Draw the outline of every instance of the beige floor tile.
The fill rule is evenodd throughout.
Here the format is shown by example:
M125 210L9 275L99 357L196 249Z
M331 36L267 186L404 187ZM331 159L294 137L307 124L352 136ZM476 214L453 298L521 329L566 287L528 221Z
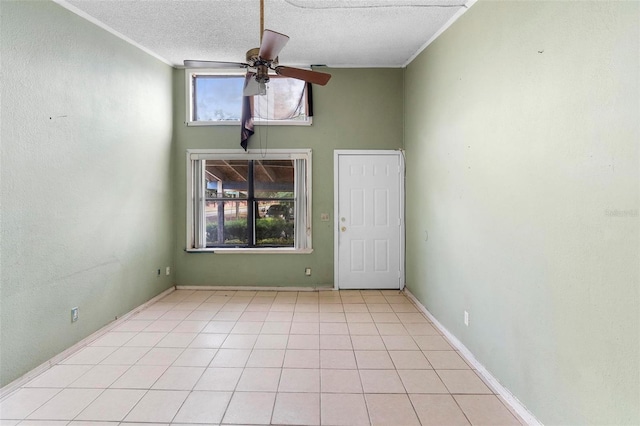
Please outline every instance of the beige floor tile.
M208 321L200 320L186 320L181 322L178 326L171 331L181 333L190 333L188 332L199 333L204 329L208 323Z
M79 420L102 421L121 421L146 393L146 390L107 389L101 394L74 419Z
M400 321L396 314L391 312L372 312L371 315L375 323L400 323Z
M112 331L105 334L96 340L89 344L89 346L104 346L119 347L123 345L137 334L137 332L116 332Z
M353 349L352 343L349 335L320 335L320 350L348 350Z
M422 336L413 336L413 338L421 350L425 351L436 350L453 350L453 347L442 336L436 335L426 335Z
M122 365L97 365L72 383L69 387L76 388L101 388L103 389L108 387L112 384L124 373L128 370L130 366Z
M40 387L63 388L69 385L90 370L94 366L90 365L55 365L30 381L23 387Z
M28 419L35 420L72 420L94 400L104 390L98 389L63 389L30 415L29 414Z
M319 313L299 312L295 312L293 318L293 322L319 322Z
M143 330L153 322L152 320L127 320L113 329L113 331L132 331L139 332Z
M210 321L205 327L202 331L203 333L226 334L230 333L236 323L233 321Z
M373 322L373 318L372 318L370 313L366 312L346 312L345 314L347 322L360 323L371 323Z
M226 334L199 333L192 341L189 345L190 348L201 348L216 349L221 347L228 335Z
M209 367L244 367L250 355L251 350L247 349L220 349L212 361Z
M354 350L387 350L380 336L376 335L371 336L365 335L366 336L356 335L352 335L351 339Z
M346 323L334 322L320 322L320 334L327 335L349 335L349 331L348 327Z
M265 322L261 330L260 329L260 334L289 334L292 322L284 322L274 321L272 322Z
M422 425L425 426L440 426L444 425L451 426L460 426L469 425L467 419L460 408L451 395L423 394L410 394L410 399Z
M181 321L179 320L157 320L144 329L145 332L169 332L173 330Z
M169 332L163 339L159 341L156 347L167 347L182 348L186 348L191 342L191 341L199 334L195 333Z
M95 347L87 346L72 355L59 364L76 365L93 365L98 364L119 348L113 347Z
M139 333L122 346L127 347L153 347L166 336L169 332L145 332L147 331Z
M396 370L364 370L360 369L359 371L364 392L367 393L406 393L405 389Z
M166 370L168 366L150 366L136 365L131 367L110 386L111 388L128 389L149 389Z
M163 348L155 347L148 351L135 365L162 365L167 366L173 364L180 355L184 349L180 348Z
M318 393L277 393L272 419L272 424L293 425L320 425L320 399Z
M455 400L473 425L520 425L520 423L509 411L495 395L454 395Z
M313 392L318 393L320 390L320 376L319 369L290 369L284 368L282 372L278 389L278 392Z
M402 324L392 323L375 323L376 326L380 335L385 336L407 336L408 332L407 331Z
M245 368L236 387L236 391L270 392L274 392L278 390L281 372L281 368Z
M254 349L286 349L289 342L293 336L285 334L260 334L255 342Z
M217 349L195 348L186 348L176 360L172 365L177 366L207 367L217 352Z
M321 300L321 304L319 306L319 312L322 313L343 313L344 309L341 303L323 303Z
M233 334L242 334L255 335L259 334L261 330L264 323L263 322L247 321L245 322L237 322L233 328L230 333Z
M225 304L218 313L214 315L213 320L216 321L234 321L234 322L238 320L242 314L243 308L229 307Z
M386 303L367 303L367 308L369 312L374 313L392 313L393 311L390 305ZM399 322L399 320L398 320L394 322Z
M256 392L238 392L234 393L228 406L222 424L258 424L265 425L270 424L276 393Z
M406 394L366 394L365 397L372 425L400 425L407 426L420 424L416 414L408 397Z
M369 416L367 411L365 399L363 394L336 394L332 393L328 394L323 393L321 396L321 420L323 425L340 426L348 426L369 425Z
M290 334L294 334L299 335L299 334L306 335L315 335L319 334L320 327L318 322L293 322L290 329Z
M432 367L426 358L421 351L389 351L389 354L394 364L396 369L411 369L415 370L428 369L432 369Z
M321 377L321 392L326 393L361 393L363 392L358 371L354 370L326 369L323 369L320 371Z
M351 335L374 335L378 336L380 334L377 327L374 323L354 323L352 322L347 324Z
M190 393L173 420L173 424L181 422L187 423L214 424L218 424L221 420L232 396L231 392L194 391Z
M193 390L222 391L234 391L243 372L243 368L220 368L214 367L212 368L207 368L204 372L195 386Z
M294 312L318 313L319 312L319 308L318 304L314 302L315 303L298 303L295 305Z
M283 363L284 368L320 368L320 352L317 350L303 350L287 349L285 352L284 365Z
M357 366L354 351L348 350L320 350L320 368L343 369L357 369Z
M268 315L268 308L270 307L269 305L266 311L245 311L240 317L238 321L241 322L259 322L263 323Z
M420 349L411 336L390 336L386 335L381 337L386 345L387 350L413 350L417 351Z
M362 303L358 303L360 304L344 304L342 305L345 313L365 313L369 312L366 304Z
M455 351L424 351L424 354L427 358L434 369L470 369L470 367L459 354Z
M292 301L294 302L287 303L281 302L276 299L276 301L272 306L270 312L289 312L293 313L295 308L295 300ZM287 301L291 301L293 299L286 299Z
M260 367L269 368L282 368L285 354L285 350L281 349L254 349L251 354L245 367L252 368Z
M319 321L322 323L346 323L346 318L344 313L340 312L321 312L319 315Z
M402 304L394 304L390 305L394 312L399 313L408 313L419 312L417 308L412 304L404 303L400 303Z
M384 295L385 298L389 304L403 304L401 303L410 304L412 303L403 295Z
M357 350L355 353L358 369L393 369L395 368L391 358L386 350L369 350L363 351Z
M397 370L400 376L407 393L432 393L447 394L448 390L434 370Z
M293 312L284 312L273 311L269 312L265 319L265 322L291 322L293 319Z
M176 391L150 390L144 396L125 418L125 422L170 422L173 418L187 397L189 393L188 391Z
M225 340L221 347L221 348L226 349L253 349L254 346L258 338L257 334L253 335L247 334L230 334Z
M191 310L169 310L159 318L162 320L183 320L193 311Z
M157 381L153 384L152 389L171 390L192 390L202 375L205 369L204 367L169 367Z
M113 353L103 360L100 364L109 365L133 365L145 355L151 348L147 347L122 347L113 352Z
M254 312L264 312L266 318L266 314L268 314L271 308L272 304L273 303L257 303L251 302L247 307L245 310L245 313ZM242 321L242 316L241 319Z
M60 392L60 389L54 388L21 388L0 402L0 419L23 419L49 400L55 395Z
M407 313L401 313L399 312L396 314L402 323L418 323L425 324L429 323L425 316L424 315L420 313L415 313L411 312Z
M287 349L319 349L319 335L290 335L288 341L287 345Z
M436 370L442 381L443 381L450 393L455 394L491 394L492 392L484 383L473 370Z
M387 304L387 302L383 295L366 295L362 297L366 304Z
M408 333L413 336L426 335L438 335L440 334L436 328L432 325L428 323L405 323L404 326Z

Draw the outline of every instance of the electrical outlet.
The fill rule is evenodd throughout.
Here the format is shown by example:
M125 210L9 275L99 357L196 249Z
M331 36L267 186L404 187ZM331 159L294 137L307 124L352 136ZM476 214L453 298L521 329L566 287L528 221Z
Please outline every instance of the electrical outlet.
M305 269L305 275L307 276L311 276L311 269L312 268L308 267L306 268Z
M320 220L324 222L328 222L330 220L329 215L328 213L321 213L320 218Z
M77 321L79 316L79 312L78 307L75 307L71 309L71 322L75 322Z
M464 322L465 326L469 326L469 314L465 309L464 314Z
M167 265L165 272L167 276L169 276L171 272L171 268L168 266Z

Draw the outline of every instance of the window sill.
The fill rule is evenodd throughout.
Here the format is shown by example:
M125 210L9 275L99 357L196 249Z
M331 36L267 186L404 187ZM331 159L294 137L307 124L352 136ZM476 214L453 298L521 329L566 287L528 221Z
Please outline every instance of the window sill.
M205 249L187 249L186 252L191 253L204 253L227 254L310 254L314 251L312 248L306 249L278 248L253 249L251 248L207 248Z
M254 121L254 127L265 126L312 126L312 117L310 117L308 121L284 120L266 120L262 122L258 121ZM242 122L233 120L226 121L189 121L184 123L189 127L208 126L240 126Z

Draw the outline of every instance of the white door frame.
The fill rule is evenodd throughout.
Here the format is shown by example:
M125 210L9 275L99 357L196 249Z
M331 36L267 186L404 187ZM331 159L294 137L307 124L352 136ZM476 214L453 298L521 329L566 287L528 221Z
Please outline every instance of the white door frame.
M334 290L339 290L339 246L338 248L340 234L339 209L339 156L344 155L357 155L361 156L368 155L390 155L397 156L399 161L401 176L399 180L400 208L400 217L401 221L400 230L400 258L399 262L400 270L400 290L403 290L405 286L405 178L405 159L403 150L334 150L334 254Z

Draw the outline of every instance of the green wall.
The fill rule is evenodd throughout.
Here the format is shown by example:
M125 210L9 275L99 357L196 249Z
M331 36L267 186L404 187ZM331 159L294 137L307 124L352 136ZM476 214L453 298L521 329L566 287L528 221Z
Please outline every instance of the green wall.
M640 4L636 2L479 2L407 67L405 88L407 175L407 286L462 343L544 424L640 424L639 361L639 196ZM463 310L470 313L470 326L463 325Z
M333 79L325 86L313 86L314 113L313 126L272 126L267 129L258 125L249 147L260 150L260 138L268 148L311 148L313 153L312 176L312 224L313 254L234 254L186 253L186 150L192 148L239 149L240 126L223 126L189 127L185 125L185 70L174 70L175 134L176 138L174 188L176 195L174 207L176 283L180 285L291 286L333 286L333 153L335 149L398 149L402 147L403 129L403 69L329 69ZM320 222L320 213L329 213L331 221ZM304 267L312 267L312 277L304 276Z
M56 4L48 1L1 1L2 106L1 111L1 271L0 386L5 385L113 320L168 288L172 278L164 276L164 267L172 264L172 199L172 72L171 68ZM70 323L70 308L79 307L79 322ZM157 269L162 268L163 274L158 278Z

